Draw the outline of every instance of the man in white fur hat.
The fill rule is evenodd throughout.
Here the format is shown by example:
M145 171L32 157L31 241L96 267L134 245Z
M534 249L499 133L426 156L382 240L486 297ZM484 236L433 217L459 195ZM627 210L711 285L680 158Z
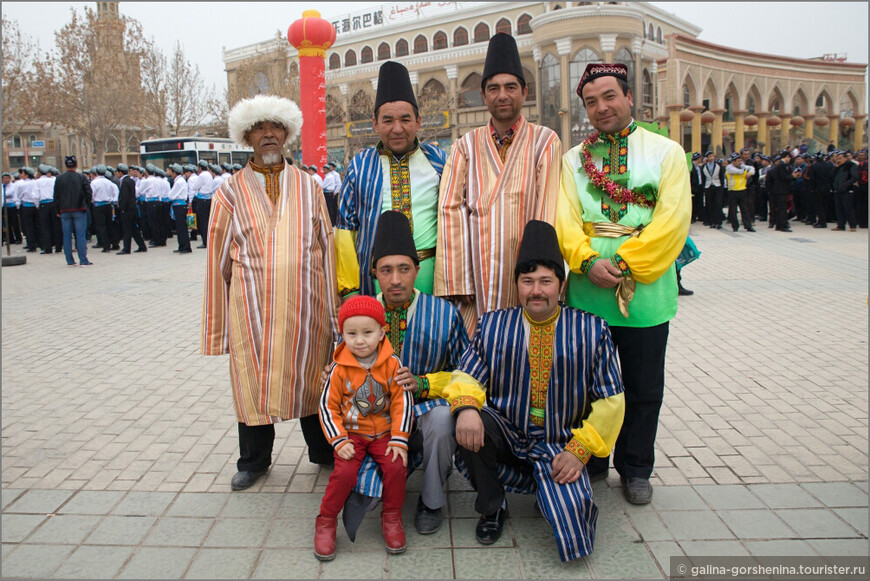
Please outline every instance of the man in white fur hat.
M328 465L333 459L332 449L321 432L317 412L321 370L331 359L334 339L338 338L337 313L339 302L335 276L333 231L321 189L310 175L284 162L283 147L299 135L303 117L294 102L277 96L261 95L238 102L229 114L229 135L235 142L253 147L254 155L247 165L223 183L213 196L207 235L208 245L203 307L201 351L204 355L230 354L230 378L239 432L240 455L231 485L234 491L251 487L270 467L275 422L299 417L311 461Z

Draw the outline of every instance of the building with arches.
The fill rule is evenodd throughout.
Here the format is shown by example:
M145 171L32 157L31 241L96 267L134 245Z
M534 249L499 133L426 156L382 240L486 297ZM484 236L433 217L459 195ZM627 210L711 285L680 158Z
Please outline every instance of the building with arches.
M806 138L817 150L833 139L839 147L859 147L866 140L865 65L830 59L799 59L748 52L742 49L717 46L697 39L701 28L646 2L442 2L374 5L369 9L329 20L337 30L337 41L326 53L327 131L329 159L346 163L359 149L377 143L371 119L380 63L391 58L407 66L423 117L420 139L438 143L445 150L463 133L489 120L479 89L489 37L497 32L511 33L517 40L529 92L523 113L530 121L550 127L559 134L566 149L579 143L592 130L575 90L586 65L591 62L620 62L627 65L633 89L635 118L666 126L672 138L682 143L686 151L711 148L724 155L747 144L768 151ZM223 52L231 101L262 92L246 82L236 87L268 53L282 60L291 82L298 69L297 50L279 38Z

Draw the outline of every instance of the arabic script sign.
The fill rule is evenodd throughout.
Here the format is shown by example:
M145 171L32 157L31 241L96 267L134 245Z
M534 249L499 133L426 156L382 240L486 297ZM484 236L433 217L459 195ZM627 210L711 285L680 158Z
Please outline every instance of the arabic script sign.
M384 5L365 11L351 14L330 20L338 35L352 33L371 28L429 17L457 10L462 3L455 2L409 2L390 5Z

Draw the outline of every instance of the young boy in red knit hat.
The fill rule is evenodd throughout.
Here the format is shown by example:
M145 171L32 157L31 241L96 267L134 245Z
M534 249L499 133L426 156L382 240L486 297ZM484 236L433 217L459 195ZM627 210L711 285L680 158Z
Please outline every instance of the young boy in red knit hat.
M339 312L339 327L344 341L336 348L327 384L321 396L319 410L323 431L335 450L335 465L325 492L315 527L315 555L320 560L334 559L337 517L357 480L358 471L367 451L382 468L384 480L382 526L387 551L393 554L405 552L405 537L401 513L406 487L408 438L412 428L413 412L412 392L404 390L394 377L402 365L385 334L385 314L383 305L373 297L357 296L344 303Z

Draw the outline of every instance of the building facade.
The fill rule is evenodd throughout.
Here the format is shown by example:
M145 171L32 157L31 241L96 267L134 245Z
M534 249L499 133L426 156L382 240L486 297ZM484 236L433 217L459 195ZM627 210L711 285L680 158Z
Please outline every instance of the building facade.
M628 67L633 89L635 118L667 126L672 138L682 143L686 151L711 148L723 155L746 144L767 151L805 138L818 147L832 138L838 146L859 148L865 141L865 65L822 59L795 59L718 46L698 40L701 28L646 2L429 2L379 5L331 20L338 33L335 45L326 52L326 106L329 159L345 165L358 150L377 142L371 121L380 63L391 58L408 67L424 121L420 137L447 149L459 136L489 120L480 92L481 74L490 35L505 31L516 38L529 91L523 114L531 121L555 129L566 148L577 144L592 130L575 89L588 62L621 62ZM282 93L292 98L298 97L298 61L295 49L283 39L278 38L223 52L230 102L259 93Z

